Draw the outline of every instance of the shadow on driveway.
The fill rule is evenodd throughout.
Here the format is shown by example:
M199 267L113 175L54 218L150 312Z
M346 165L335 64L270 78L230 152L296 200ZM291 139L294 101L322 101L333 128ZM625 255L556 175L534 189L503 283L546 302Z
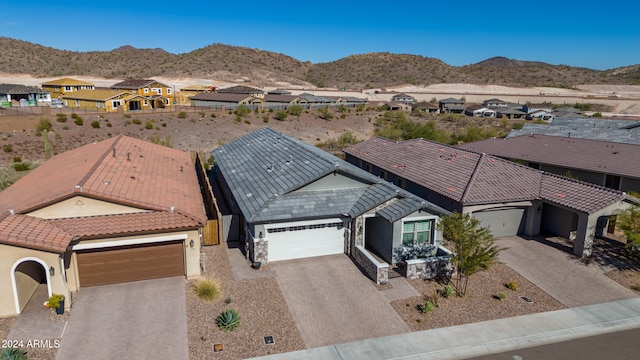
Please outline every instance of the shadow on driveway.
M182 276L110 285L91 287L80 289L55 359L188 359L187 323L186 318L185 280Z

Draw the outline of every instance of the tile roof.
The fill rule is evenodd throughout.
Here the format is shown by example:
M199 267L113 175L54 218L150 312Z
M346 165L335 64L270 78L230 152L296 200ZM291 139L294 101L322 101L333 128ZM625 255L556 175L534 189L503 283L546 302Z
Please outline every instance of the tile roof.
M73 196L80 195L100 200L147 210L170 213L172 207L175 214L182 215L185 219L180 218L180 225L190 221L192 227L197 227L206 221L203 202L191 157L189 153L125 136L119 136L78 148L55 156L39 166L14 184L0 193L0 215L5 216L10 213L23 214L42 208ZM134 224L125 216L109 218L114 220L119 219L120 232L139 231L141 224L152 224L148 221ZM177 222L175 215L155 215L154 219L163 219L168 227ZM7 216L0 223L0 229L12 224L6 222L15 216ZM152 227L146 230L157 230L157 220ZM135 215L146 219L153 217L150 215Z
M534 134L527 136L514 137L503 139L490 139L472 143L462 144L461 148L490 154L506 158L512 158L575 169L635 178L640 178L640 162L635 160L640 158L640 145L608 142L593 140L541 135Z
M225 93L250 94L264 94L263 90L247 86L241 85L236 85L238 86L233 86L228 88L224 88L218 89L219 94L220 93Z
M76 99L83 100L102 101L106 101L120 96L124 94L131 94L125 91L105 90L94 90L84 89L65 94L61 97L64 99Z
M168 87L168 86L157 81L153 79L130 79L115 84L110 87L113 89L129 89L136 90L142 88L147 87L155 83L159 85L164 87Z
M298 98L298 97L294 95L280 94L273 94L269 93L265 95L264 102L268 102L291 103L293 101Z
M640 132L631 130L636 130L636 128L629 129L619 128L607 128L599 127L554 125L555 119L552 124L547 125L543 124L524 124L523 128L519 130L512 129L506 138L510 138L535 134L571 138L588 139L609 142L635 144L640 145ZM632 123L627 126L632 126Z
M37 93L35 94L50 93L48 92L36 87L14 84L0 84L0 94L30 94Z
M512 202L537 199L542 199L580 211L591 213L613 203L627 198L622 192L538 171L497 157L421 139L417 139L397 142L381 138L374 138L344 149L346 153L406 179L462 204L466 206L471 205Z
M43 84L41 85L57 85L61 86L68 85L95 85L92 83L83 81L71 78L59 78L61 79L57 79L50 81L41 83Z
M66 251L68 244L76 237L61 228L43 219L26 215L9 215L4 217L0 222L0 243L19 246L60 253Z
M330 99L325 97L320 96L316 96L312 94L307 93L303 93L298 95L298 97L310 103L330 103L334 102Z
M297 218L308 218L347 214L354 217L379 205L394 197L415 197L405 191L320 149L269 128L263 128L231 142L213 151L217 169L222 174L245 218L251 222L279 220L295 212ZM322 192L297 190L317 180L335 172L354 178L362 182L362 186L346 191L338 190ZM432 211L447 211L426 202L426 206L433 206ZM328 201L335 205L328 208L323 207Z

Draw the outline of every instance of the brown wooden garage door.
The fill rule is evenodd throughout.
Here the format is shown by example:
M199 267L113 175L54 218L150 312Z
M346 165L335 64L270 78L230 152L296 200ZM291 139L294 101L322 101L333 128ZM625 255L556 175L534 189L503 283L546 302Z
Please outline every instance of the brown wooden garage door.
M174 276L180 276L185 274L184 265L183 245L182 241L167 243L149 244L83 251L77 253L77 257L80 285L82 287L126 282Z

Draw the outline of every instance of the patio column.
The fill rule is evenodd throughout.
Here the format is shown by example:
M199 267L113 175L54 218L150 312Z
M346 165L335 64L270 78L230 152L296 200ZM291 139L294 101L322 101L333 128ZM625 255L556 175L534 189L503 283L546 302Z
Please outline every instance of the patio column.
M580 213L578 216L578 221L576 233L576 238L574 242L573 250L575 255L581 257L585 257L591 255L597 224L598 218L597 214L590 214Z

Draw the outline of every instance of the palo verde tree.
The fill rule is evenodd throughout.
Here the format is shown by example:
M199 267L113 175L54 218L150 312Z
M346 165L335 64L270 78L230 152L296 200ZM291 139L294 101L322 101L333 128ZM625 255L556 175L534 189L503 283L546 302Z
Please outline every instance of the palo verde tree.
M627 242L626 247L628 255L635 260L640 261L640 206L636 204L616 216L616 224L624 232ZM634 192L630 192L631 196L639 197L640 194Z
M495 239L488 228L480 227L480 221L472 217L468 214L463 214L455 212L450 215L443 216L439 222L438 227L443 233L443 237L452 244L454 255L452 261L457 270L454 282L454 285L459 296L464 297L466 293L469 277L479 271L487 269L494 263L502 249L495 244Z

